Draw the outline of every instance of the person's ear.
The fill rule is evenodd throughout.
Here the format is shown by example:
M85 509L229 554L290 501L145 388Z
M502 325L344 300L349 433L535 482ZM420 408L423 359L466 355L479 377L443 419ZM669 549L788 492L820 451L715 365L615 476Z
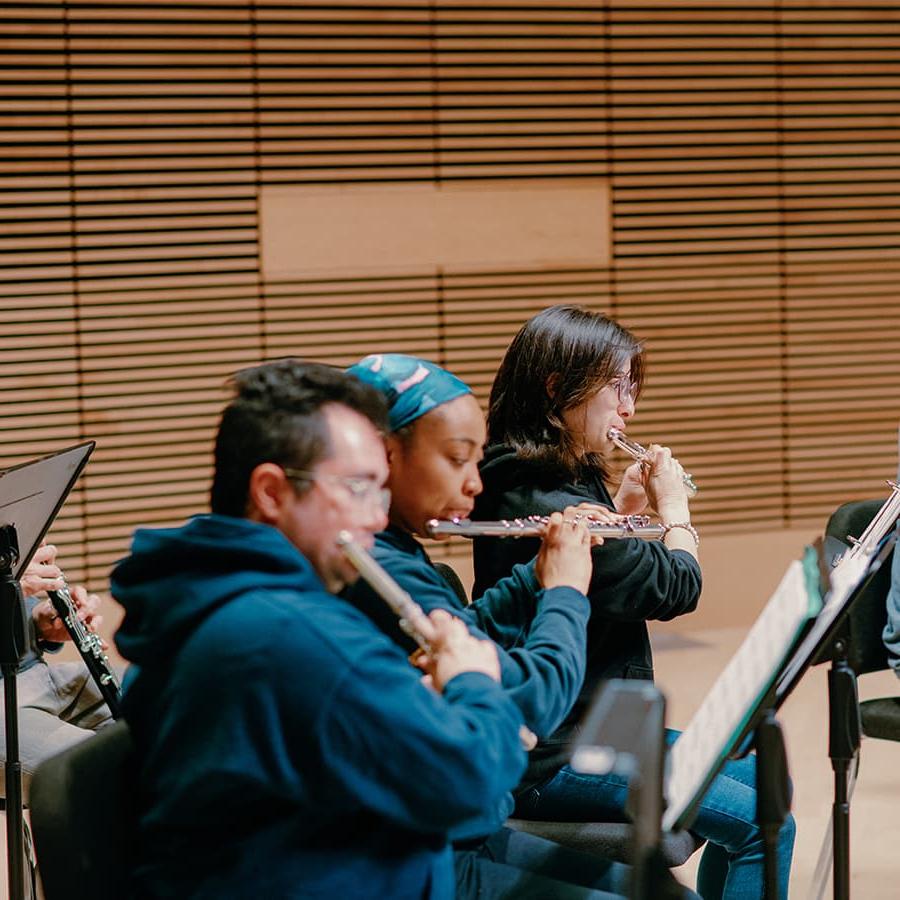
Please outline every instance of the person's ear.
M248 485L247 517L268 524L274 524L280 521L280 515L286 501L293 492L293 488L282 468L275 463L267 462L258 465L251 472Z
M384 439L385 449L388 465L390 467L396 463L403 452L403 440L395 434L391 433L386 435Z
M553 373L546 379L545 388L547 395L551 400L555 400L560 379L560 373Z

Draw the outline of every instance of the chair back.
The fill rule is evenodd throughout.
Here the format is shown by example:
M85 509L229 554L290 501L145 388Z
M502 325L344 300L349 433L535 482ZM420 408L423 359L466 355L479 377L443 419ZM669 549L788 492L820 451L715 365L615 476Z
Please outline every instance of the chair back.
M135 797L136 771L132 738L125 720L120 720L87 740L42 763L33 776L30 793L31 817L38 863L46 900L121 900L129 895L128 877L133 859L137 828Z
M891 561L888 557L850 607L842 633L848 637L848 664L859 675L888 668L888 658L882 635L887 619L886 599L890 587L891 571ZM831 516L826 527L826 554L836 547L836 541L849 545L849 537L856 538L860 536L883 504L883 500L865 500L848 502L840 506Z
M448 564L441 562L434 562L433 565L436 570L449 585L463 605L469 605L469 598L465 588L458 574L454 568Z

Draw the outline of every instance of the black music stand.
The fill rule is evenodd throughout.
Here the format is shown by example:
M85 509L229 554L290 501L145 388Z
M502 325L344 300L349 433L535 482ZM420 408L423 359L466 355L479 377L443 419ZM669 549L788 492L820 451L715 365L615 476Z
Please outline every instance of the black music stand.
M681 900L685 891L667 868L660 849L665 751L665 701L661 692L649 681L613 679L606 682L599 688L582 726L582 732L574 747L570 765L576 771L593 774L614 772L628 779L628 797L627 808L633 824L631 900Z
M849 860L849 818L850 810L848 784L850 768L860 748L860 725L856 678L847 661L847 648L843 627L855 600L862 595L868 584L890 555L898 535L896 528L882 539L855 585L830 599L784 669L775 689L774 703L780 706L811 665L828 660L832 663L828 676L829 702L829 755L834 773L834 797L832 807L833 862L833 895L836 900L849 900L850 867ZM823 583L830 585L830 571L835 555L835 542L826 543L822 559Z
M689 828L707 788L729 756L743 755L755 746L757 753L757 821L763 838L764 852L765 898L777 900L777 835L790 808L790 786L782 733L775 716L775 686L782 670L823 605L820 588L820 549L808 547L802 559L791 564L778 587L739 648L672 749L667 793L670 804L663 817L663 828Z
M19 756L16 676L19 664L28 644L28 624L19 579L60 510L95 446L95 442L87 442L0 472L0 664L4 685L6 739L6 763L5 767L8 875L8 897L12 900L23 900L25 887L21 768Z

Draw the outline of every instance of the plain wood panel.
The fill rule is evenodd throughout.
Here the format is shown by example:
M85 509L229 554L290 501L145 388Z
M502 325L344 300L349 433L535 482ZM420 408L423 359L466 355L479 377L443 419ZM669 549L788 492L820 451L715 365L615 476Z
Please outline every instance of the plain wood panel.
M439 187L420 185L378 190L371 187L264 189L261 197L262 267L268 280L345 268L358 271L437 269L449 272L538 263L547 267L609 265L609 185L598 180L576 183L531 181L514 185L466 184Z

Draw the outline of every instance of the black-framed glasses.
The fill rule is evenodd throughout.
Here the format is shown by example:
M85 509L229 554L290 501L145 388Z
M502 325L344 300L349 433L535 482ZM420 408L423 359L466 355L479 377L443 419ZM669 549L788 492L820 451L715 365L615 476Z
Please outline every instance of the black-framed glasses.
M373 479L361 476L344 476L331 473L316 472L288 467L281 467L290 480L307 482L328 481L339 484L347 490L353 500L359 503L377 503L383 511L388 512L390 505L391 493L389 488L379 486Z

